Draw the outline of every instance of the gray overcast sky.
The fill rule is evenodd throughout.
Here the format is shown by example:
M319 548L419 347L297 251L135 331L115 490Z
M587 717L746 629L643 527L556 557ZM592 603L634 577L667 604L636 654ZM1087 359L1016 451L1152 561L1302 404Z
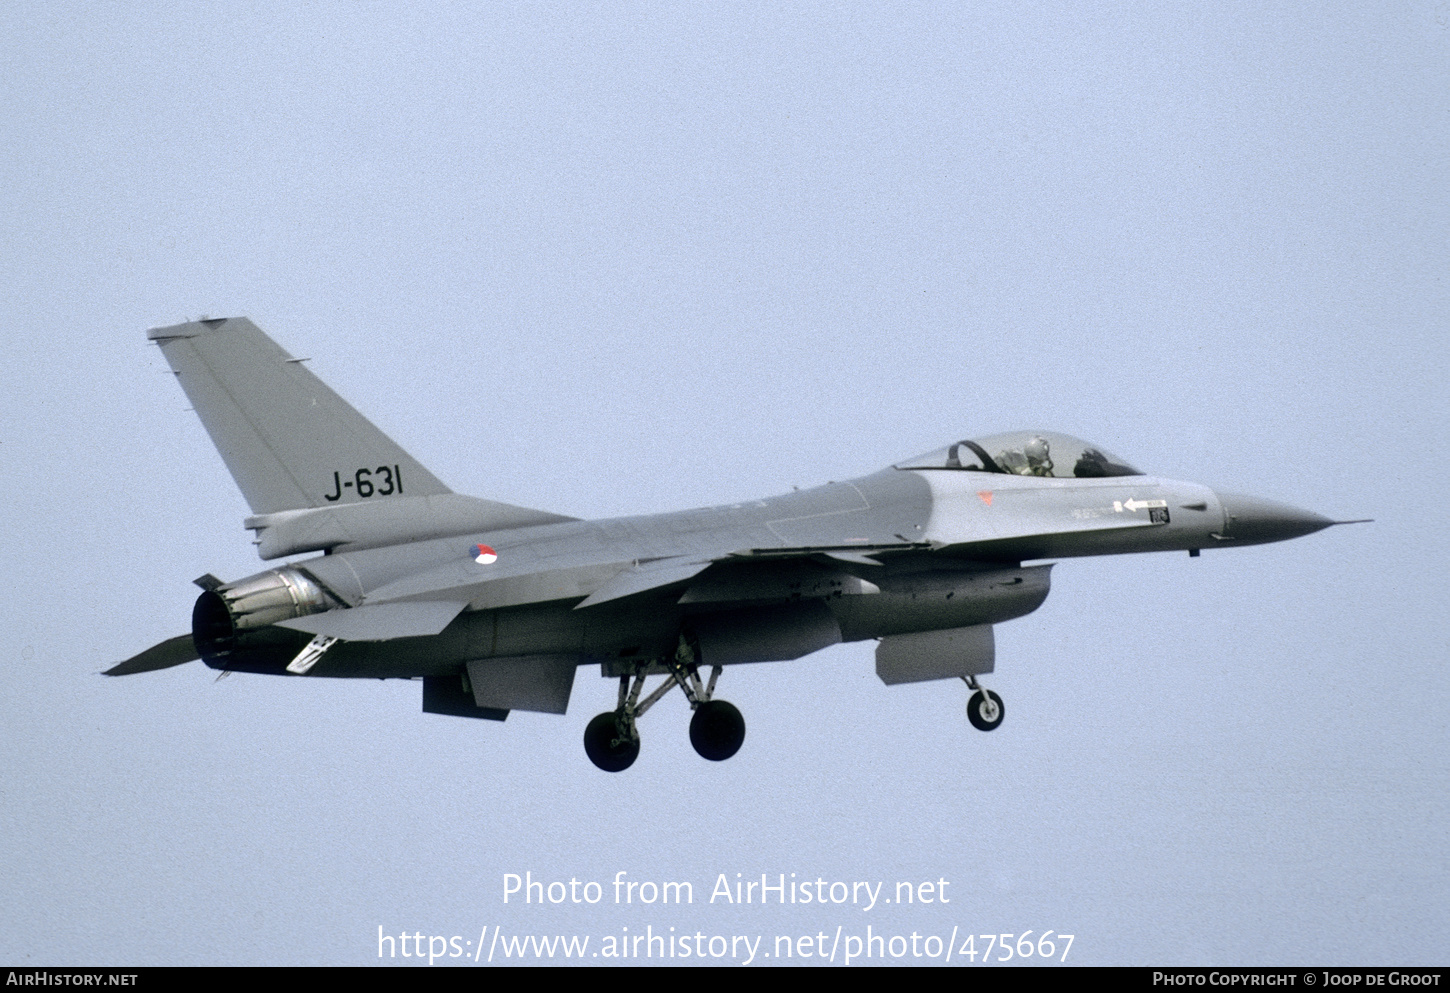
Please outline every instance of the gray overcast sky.
M0 961L18 964L375 963L378 928L475 939L480 929L603 936L648 929L718 935L843 934L1074 933L1069 963L1429 963L1450 959L1450 740L1445 507L1450 246L1450 4L1362 6L760 5L8 5L0 18L0 328L0 517L8 578L0 593ZM99 669L187 628L198 574L237 578L262 569L240 524L247 508L144 330L201 315L248 315L457 490L590 518L719 503L862 474L959 437L1037 426L1091 438L1150 472L1374 522L1258 549L1065 561L1044 608L998 629L997 689L1008 718L991 736L966 725L961 685L881 686L866 643L726 673L721 688L750 725L743 751L719 766L694 755L678 698L646 715L642 757L626 775L599 774L582 755L583 724L611 704L614 685L583 669L567 717L515 713L504 725L419 714L418 684L214 676L199 664L111 681ZM949 880L950 904L733 907L707 898L719 874L852 881ZM550 880L691 880L694 905L503 905L504 873Z

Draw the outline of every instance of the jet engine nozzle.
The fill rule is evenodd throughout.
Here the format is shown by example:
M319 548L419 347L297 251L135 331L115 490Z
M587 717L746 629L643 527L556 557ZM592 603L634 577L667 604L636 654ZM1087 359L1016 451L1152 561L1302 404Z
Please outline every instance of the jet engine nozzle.
M193 609L192 634L195 647L210 667L231 669L238 668L253 669L262 655L269 659L264 671L272 671L270 661L280 648L284 653L298 640L298 633L270 627L280 621L328 610L332 605L323 590L312 580L298 570L283 568L262 573L201 593Z
M1217 493L1224 510L1225 526L1220 536L1242 545L1274 542L1299 537L1316 532L1332 525L1334 521L1319 514L1274 501L1241 494Z

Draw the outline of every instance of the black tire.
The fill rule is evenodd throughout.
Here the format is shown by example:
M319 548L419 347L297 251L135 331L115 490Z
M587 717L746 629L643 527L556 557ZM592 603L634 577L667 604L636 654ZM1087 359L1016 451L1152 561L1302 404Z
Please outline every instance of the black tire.
M745 722L739 710L731 704L722 700L711 700L698 706L690 722L690 740L698 755L712 761L723 761L735 755L743 744L745 733Z
M609 772L623 771L631 766L639 754L640 744L637 736L632 740L619 740L618 712L610 711L598 715L587 725L584 735L584 746L589 759L600 769Z
M1001 724L1005 714L1005 709L1001 697L993 691L982 689L973 694L967 705L967 716L974 727L982 731L992 731Z

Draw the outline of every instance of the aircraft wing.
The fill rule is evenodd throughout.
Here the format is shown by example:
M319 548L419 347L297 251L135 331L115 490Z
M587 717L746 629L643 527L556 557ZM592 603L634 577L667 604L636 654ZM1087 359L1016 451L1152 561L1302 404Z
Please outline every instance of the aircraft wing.
M461 603L476 611L582 597L586 600L578 606L592 606L683 582L709 568L713 561L707 557L679 556L642 564L622 563L615 561L586 563L542 569L523 566L515 572L482 573L469 562L452 562L387 584L367 594L367 604L377 607L442 602ZM314 630L301 624L330 615L316 615L287 624L300 630Z

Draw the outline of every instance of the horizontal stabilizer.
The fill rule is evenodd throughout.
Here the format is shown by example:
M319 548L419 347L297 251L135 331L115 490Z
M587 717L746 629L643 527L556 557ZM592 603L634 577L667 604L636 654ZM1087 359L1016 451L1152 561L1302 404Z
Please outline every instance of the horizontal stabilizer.
M677 557L626 568L607 581L574 608L580 609L665 587L688 580L702 572L712 564L709 560L699 560L688 557Z
M183 664L200 658L200 653L195 650L192 635L188 633L164 641L105 671L104 675L119 676L159 670Z
M378 641L409 637L423 637L440 634L466 606L466 602L441 601L382 603L332 611L282 621L277 626L348 641Z

